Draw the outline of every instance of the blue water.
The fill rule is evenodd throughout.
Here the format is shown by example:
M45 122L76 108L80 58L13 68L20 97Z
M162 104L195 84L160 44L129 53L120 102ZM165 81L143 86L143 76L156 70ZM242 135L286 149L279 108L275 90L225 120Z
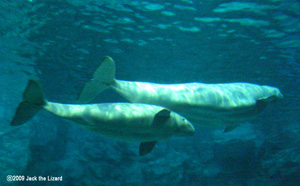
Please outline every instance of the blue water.
M3 0L0 4L0 84L1 88L0 99L0 185L185 185L300 185L300 118L299 114L300 70L300 3L296 0L216 1L179 0L167 1L156 0L138 1L122 0L116 1L100 0L29 0L9 1ZM64 103L73 103L86 82L91 78L94 71L98 66L103 56L111 56L116 62L116 78L124 80L169 83L199 82L207 83L247 82L278 87L284 95L283 99L270 106L256 119L239 127L224 135L223 128L215 129L196 127L195 136L187 138L173 138L158 143L151 154L142 157L138 156L138 143L131 143L116 141L88 131L45 112L40 112L29 122L19 127L13 127L9 125L29 78L39 79L48 100ZM63 180L58 182L42 181L7 182L7 175L42 176L62 176ZM111 90L106 90L94 102L126 102L126 100Z

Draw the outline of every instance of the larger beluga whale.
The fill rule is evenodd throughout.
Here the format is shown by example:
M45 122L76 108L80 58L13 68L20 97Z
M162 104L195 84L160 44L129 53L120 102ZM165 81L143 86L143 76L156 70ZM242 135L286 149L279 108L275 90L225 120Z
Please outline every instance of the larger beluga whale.
M115 64L112 58L108 57L104 57L103 61L95 72L91 81L86 84L78 98L77 104L87 103L96 97L99 93L108 88L111 88L131 102L158 105L165 107L176 112L185 117L194 124L198 124L208 127L225 127L225 132L230 131L237 127L240 123L251 120L264 110L268 103L273 102L283 97L279 89L271 86L262 86L254 84L246 83L207 84L201 83L169 84L160 84L145 82L138 82L119 80L115 79Z
M193 125L183 117L165 108L158 106L144 104L128 103L113 103L91 104L78 105L74 104L63 104L46 101L41 88L37 82L30 79L23 94L23 101L19 104L14 117L10 124L13 126L17 126L23 124L31 119L39 110L43 109L63 118L70 120L89 130L99 133L105 136L121 140L140 142L139 154L144 155L151 152L157 141L168 139L172 136L192 136L195 131Z

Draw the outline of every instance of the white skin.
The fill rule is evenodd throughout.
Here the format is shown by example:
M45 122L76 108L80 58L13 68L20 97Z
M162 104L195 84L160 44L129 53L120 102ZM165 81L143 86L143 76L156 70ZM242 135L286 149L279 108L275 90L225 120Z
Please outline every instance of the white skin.
M211 84L192 83L184 84L160 84L141 82L135 82L115 80L115 82L109 86L128 100L134 103L142 103L158 105L168 108L184 116L194 124L198 124L206 126L216 127L225 126L233 126L245 121L255 118L262 110L263 108L257 106L257 101L260 100L266 103L273 101L282 97L281 93L277 88L246 83Z
M58 116L72 121L89 130L102 134L102 135L120 140L142 142L153 141L157 141L170 138L172 136L190 136L194 134L194 128L191 123L181 116L171 111L169 118L164 122L152 124L157 113L164 109L163 107L143 104L121 103L94 104L78 105L72 105L48 102L43 108L48 111Z
M94 74L93 80L86 84L79 97L76 103L87 103L97 96L99 93L108 88L113 89L129 101L135 103L142 103L162 106L174 111L190 120L194 124L212 127L219 127L236 126L245 121L248 121L256 117L266 106L270 102L274 101L283 97L279 89L269 86L263 86L247 83L208 84L198 83L172 84L160 84L145 82L141 82L118 80L115 79L115 62L109 57L105 57L99 67Z

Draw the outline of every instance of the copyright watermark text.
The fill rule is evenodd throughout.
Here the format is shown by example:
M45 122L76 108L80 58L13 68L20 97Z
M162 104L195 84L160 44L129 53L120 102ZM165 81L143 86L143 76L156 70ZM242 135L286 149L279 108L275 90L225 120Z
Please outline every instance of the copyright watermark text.
M16 175L7 175L6 180L9 182L20 182L27 181L25 182L30 181L36 182L38 181L42 182L49 181L55 181L53 182L59 181L63 181L63 177L61 176L32 176Z

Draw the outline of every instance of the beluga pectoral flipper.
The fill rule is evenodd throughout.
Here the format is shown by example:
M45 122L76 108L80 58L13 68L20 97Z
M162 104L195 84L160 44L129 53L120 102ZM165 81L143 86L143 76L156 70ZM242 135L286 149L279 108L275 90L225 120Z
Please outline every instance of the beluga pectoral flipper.
M197 124L209 127L222 127L227 128L225 132L231 131L243 122L249 121L258 116L270 102L273 102L283 97L279 89L274 87L247 83L236 83L214 84L195 83L173 84L161 84L145 82L140 82L119 80L115 79L115 64L112 58L105 56L102 62L94 74L94 78L88 83L87 83L78 99L77 103L88 103L105 89L111 88L131 102L136 103L142 103L162 106L178 113L185 117L194 124Z
M105 136L121 140L140 142L140 155L145 155L151 152L157 141L164 140L174 136L192 136L195 131L193 125L185 118L163 107L145 104L133 103L114 103L92 104L61 104L47 101L44 97L43 92L39 84L34 80L29 80L26 88L23 94L23 101L19 104L11 124L13 126L22 125L31 119L39 110L43 109L65 119L70 120L89 130L99 133Z

